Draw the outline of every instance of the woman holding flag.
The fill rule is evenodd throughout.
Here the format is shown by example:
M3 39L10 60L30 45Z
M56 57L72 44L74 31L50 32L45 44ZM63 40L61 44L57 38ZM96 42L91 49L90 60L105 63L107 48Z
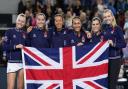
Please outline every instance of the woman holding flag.
M109 89L116 89L117 81L120 68L122 61L122 48L125 48L126 46L125 39L124 41L123 31L117 24L114 16L111 10L107 9L105 9L103 13L103 20L104 24L103 27L103 31L104 39L108 40L109 44L110 44L109 51L109 64L108 73Z
M25 44L26 40L26 32L23 31L23 27L25 26L26 18L27 17L23 14L19 14L16 20L16 27L11 29L7 30L4 36L3 47L5 53L6 51L7 60L8 58L7 69L7 89L14 89L16 76L16 72L18 74L17 77L17 89L23 89L23 68L22 70L23 66L22 63L21 50Z

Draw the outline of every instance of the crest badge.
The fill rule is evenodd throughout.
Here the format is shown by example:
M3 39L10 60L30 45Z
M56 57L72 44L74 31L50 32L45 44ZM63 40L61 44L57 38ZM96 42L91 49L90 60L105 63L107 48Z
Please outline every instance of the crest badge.
M16 38L16 35L14 33L13 38Z
M37 37L36 34L33 34L33 38L36 38Z
M47 35L47 32L44 32L44 36L46 39Z

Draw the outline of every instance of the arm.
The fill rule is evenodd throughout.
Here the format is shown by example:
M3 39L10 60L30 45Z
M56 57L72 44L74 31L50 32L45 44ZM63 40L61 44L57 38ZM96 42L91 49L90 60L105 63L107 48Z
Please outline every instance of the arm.
M22 47L24 46L21 44L16 45L16 44L12 42L13 37L12 39L12 30L8 30L5 34L4 37L3 46L3 50L8 51L6 52L13 51L23 48Z
M123 30L121 28L117 28L116 43L115 41L114 46L114 47L121 48L125 48L126 46L125 40L124 37Z
M11 31L10 30L6 31L6 32L4 36L3 46L3 50L10 51L15 49L15 44L14 46L11 42L11 38L10 34L11 36Z

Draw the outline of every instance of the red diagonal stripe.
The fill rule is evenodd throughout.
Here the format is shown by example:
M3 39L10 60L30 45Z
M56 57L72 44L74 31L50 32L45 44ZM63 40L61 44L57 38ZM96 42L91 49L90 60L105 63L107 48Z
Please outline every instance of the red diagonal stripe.
M89 85L95 89L103 89L99 86L98 86L92 82L88 81L84 82Z
M52 89L58 85L59 84L53 84L48 87L45 89Z
M86 61L98 51L106 42L107 41L103 42L102 42L90 53L82 60L77 63L80 64L81 64L85 62Z
M26 69L26 79L29 80L65 80L66 78L75 79L81 78L94 77L104 74L107 74L108 70L108 63L103 64L98 66L89 67L74 69L68 71L64 69L49 69L45 70L44 68L44 70L30 69ZM37 75L38 73L38 77Z
M40 62L44 65L46 66L50 66L51 65L46 62L41 58L35 54L25 47L24 46L23 50L30 55Z

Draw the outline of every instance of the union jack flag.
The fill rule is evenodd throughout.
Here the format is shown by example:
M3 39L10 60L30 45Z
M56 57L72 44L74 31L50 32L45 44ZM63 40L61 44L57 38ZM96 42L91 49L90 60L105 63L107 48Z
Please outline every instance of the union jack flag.
M79 47L74 47L76 46L71 47L57 48L41 48L25 47L23 48L22 53L25 76L25 89L107 89L108 87L107 76L108 78L108 49L109 45L107 41L103 42L101 42L97 44L91 44Z

